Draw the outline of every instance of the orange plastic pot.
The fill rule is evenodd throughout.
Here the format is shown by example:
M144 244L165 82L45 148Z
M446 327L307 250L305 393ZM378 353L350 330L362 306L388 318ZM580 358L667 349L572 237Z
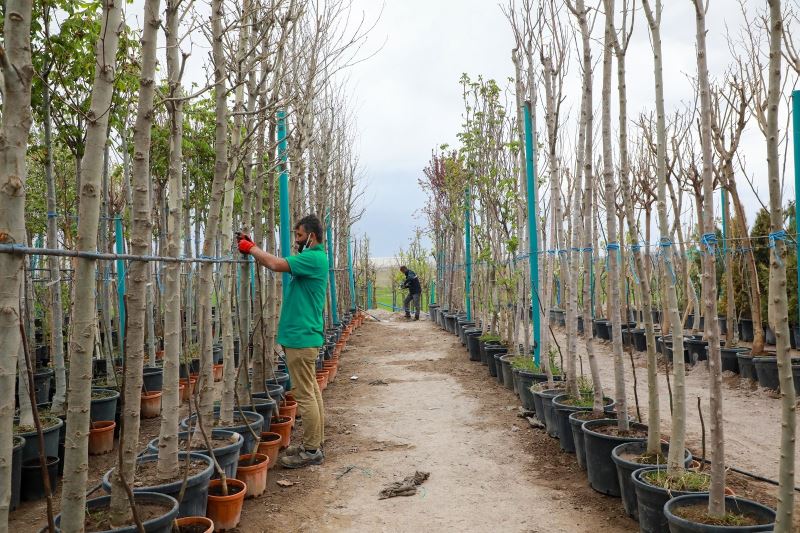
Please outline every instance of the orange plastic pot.
M279 410L279 416L289 416L292 420L292 424L294 425L296 419L297 405L296 401L285 400L280 403Z
M91 423L89 439L89 455L100 455L111 452L114 447L114 430L116 425L115 421L97 421Z
M213 378L214 382L218 382L222 381L223 377L223 370L224 366L223 364L219 364L217 365L213 365Z
M186 402L190 399L194 392L194 389L197 381L196 378L181 378L180 380L181 392L181 401Z
M258 453L268 456L269 469L273 468L277 461L282 441L282 435L275 432L261 432L261 439L258 448Z
M164 350L158 350L155 355L157 360L163 360L164 354Z
M288 401L296 401L296 399L293 394L292 392L287 392L285 395L285 399Z
M289 446L291 437L292 419L287 416L280 416L271 418L270 431L281 435L281 442L280 449L284 449Z
M266 489L268 470L270 459L267 454L256 453L240 455L237 470L236 479L240 480L246 484L247 488L246 498L257 497L264 493Z
M141 417L146 419L159 417L161 408L162 391L156 391L154 392L142 392L141 397L141 402L140 406L141 410Z
M327 386L329 381L329 373L327 370L323 370L319 371L319 370L316 372L318 379L321 375L323 379L322 385L321 383L320 387L322 391L323 390L328 387Z
M206 516L212 520L215 527L215 531L227 530L235 528L239 523L244 499L247 492L247 487L245 483L239 480L228 478L227 480L228 496L221 495L221 488L222 480L218 479L211 480L209 483L209 492L207 504ZM214 495L217 491L220 495Z
M199 528L204 527L203 533L212 533L214 530L214 523L210 518L197 516L193 516L176 519L177 533L180 533L184 531L190 531L194 532L199 531Z
M332 361L327 361L323 364L324 370L327 370L329 372L328 381L333 382L338 372L338 360L330 360Z
M318 375L317 374L316 380L320 389L320 391L324 391L326 387L326 380L324 376Z

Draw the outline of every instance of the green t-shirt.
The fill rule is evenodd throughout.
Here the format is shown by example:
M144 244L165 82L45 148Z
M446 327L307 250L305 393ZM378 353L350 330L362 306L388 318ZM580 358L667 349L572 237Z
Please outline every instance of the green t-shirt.
M292 276L282 307L278 328L277 342L286 348L301 348L318 347L324 345L324 322L323 315L326 303L329 263L322 245L318 244L296 255L286 257Z

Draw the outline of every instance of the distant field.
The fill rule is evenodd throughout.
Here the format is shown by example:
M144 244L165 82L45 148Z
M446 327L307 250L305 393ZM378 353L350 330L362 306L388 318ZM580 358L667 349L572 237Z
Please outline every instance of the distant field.
M393 301L392 294L392 279L395 269L393 268L378 268L376 274L376 299L380 308L390 310ZM396 289L396 308L402 309L403 300L407 294L407 291ZM421 300L422 310L427 312L428 308L428 298L424 294Z

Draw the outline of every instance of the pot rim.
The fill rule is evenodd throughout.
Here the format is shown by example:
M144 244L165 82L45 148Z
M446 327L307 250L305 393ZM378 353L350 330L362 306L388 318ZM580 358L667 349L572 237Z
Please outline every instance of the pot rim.
M678 496L670 499L664 505L663 512L668 521L684 526L705 525L690 521L676 515L672 512L672 508L690 500L707 501L710 496L708 493L691 493ZM745 527L752 528L764 528L760 531L771 531L774 526L776 514L775 510L767 506L753 500L736 496L725 496L726 509L741 502L771 514L773 518L772 522ZM712 526L719 531L742 531L745 526Z

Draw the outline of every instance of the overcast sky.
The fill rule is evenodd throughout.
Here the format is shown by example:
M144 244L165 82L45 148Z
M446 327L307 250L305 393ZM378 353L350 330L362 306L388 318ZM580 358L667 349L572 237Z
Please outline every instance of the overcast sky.
M416 183L433 149L443 143L454 145L461 124L462 102L458 80L462 73L496 79L503 86L513 71L510 56L513 40L508 24L495 0L388 0L383 4L377 0L354 0L354 8L372 19L383 9L381 18L368 40L373 49L385 44L376 56L352 68L350 75L360 135L360 152L365 178L368 182L366 212L357 229L371 235L373 256L389 256L407 243L415 226L424 226L425 221L418 213L426 198ZM662 24L667 112L693 97L689 77L696 73L694 12L690 0L666 1ZM639 12L628 57L629 116L633 118L642 110L653 108L652 52L643 14ZM737 33L742 21L736 0L712 0L707 23L709 34L709 67L712 75L721 75L732 60L724 32ZM745 137L742 148L762 199L768 201L765 173L765 145L760 133L753 125ZM571 113L570 122L575 123L580 87L577 56L570 63L571 81L567 88L566 111ZM751 214L759 205L745 180L739 179L739 188ZM785 198L793 197L793 176L789 159ZM600 58L601 48L598 40L592 49L595 59ZM596 39L602 38L599 26L593 34ZM594 104L599 105L599 85ZM599 84L600 66L594 80ZM719 217L719 201L716 197L716 212Z

